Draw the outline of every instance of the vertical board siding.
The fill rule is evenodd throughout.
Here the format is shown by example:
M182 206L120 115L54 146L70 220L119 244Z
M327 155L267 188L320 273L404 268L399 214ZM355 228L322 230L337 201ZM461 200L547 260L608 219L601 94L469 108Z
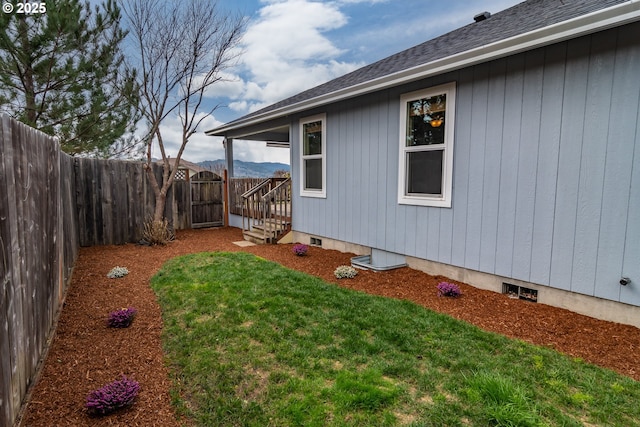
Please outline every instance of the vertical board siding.
M620 300L629 304L640 305L640 293L638 289L640 285L640 220L638 219L640 210L640 168L640 149L636 142L633 158L633 165L631 171L631 182L629 188L629 192L630 196L627 217L624 257L623 263L622 276L634 279L633 286L620 287ZM640 101L638 107L638 115L636 121L636 139L640 133Z
M360 171L356 169L362 155L362 151L356 151L354 140L356 138L361 139L360 129L361 125L356 113L357 108L354 108L355 104L351 104L345 112L346 116L346 121L350 124L347 126L346 143L346 149L345 158L348 162L346 186L346 198L343 213L343 219L346 223L346 240L354 243L357 239L353 236L361 216L360 207L354 204L355 193L361 190L356 181L361 178L357 175Z
M46 343L62 304L66 288L78 251L78 228L75 199L75 188L68 178L73 172L71 157L59 152L59 144L52 138L3 115L0 120L0 352L0 425L12 425L16 418L28 387L34 379L37 365L45 350Z
M568 42L567 49L567 63L564 76L565 88L563 99L558 172L551 269L550 274L550 286L566 290L571 290L571 281L573 269L574 249L580 168L581 159L588 74L588 61L590 50L590 38L582 38Z
M380 233L384 234L385 247L378 249L385 249L399 253L403 253L402 247L396 248L399 233L398 229L398 225L404 227L401 218L398 214L399 208L397 201L398 182L399 148L400 138L399 107L399 95L394 94L390 94L388 99L389 103L387 110L388 135L389 137L388 142L385 146L381 147L381 152L384 156L387 171L386 178L384 185L386 196L378 206L371 208L379 208L385 210L385 216L377 227L384 227L384 229L378 229Z
M480 251L482 243L482 226L484 194L484 180L476 177L482 177L485 169L485 157L488 121L488 111L494 107L488 104L488 91L489 64L474 68L471 110L475 113L470 115L471 121L468 137L470 142L469 155L469 161L467 181L468 194L467 203L466 237L464 241L464 265L478 271L480 262Z
M628 82L638 79L637 63L640 63L640 52L629 49L637 39L637 34L623 33L618 36L618 49L615 56L616 67L613 76L610 112L606 118L609 124L606 139L606 159L604 163L604 174L600 228L598 238L599 242L595 278L595 296L606 297L613 282L614 287L617 276L624 276L623 269L626 229L618 224L626 224L631 196L627 190L630 186L633 167L634 146L627 141L633 141L636 131L638 109L629 108L629 105L637 105L640 92L628 90Z
M332 207L328 212L328 223L325 229L328 233L323 235L329 237L330 234L337 234L344 233L344 225L343 214L338 207L344 207L344 202L339 197L346 197L342 191L332 190L339 187L341 182L346 182L346 177L344 174L344 165L339 163L346 162L341 151L345 149L344 145L338 143L338 141L344 140L346 133L346 126L343 125L344 119L339 109L328 116L327 131L327 187L333 189L326 193L328 205ZM298 214L295 206L296 214L293 215L294 222ZM291 147L292 151L299 147ZM300 155L296 155L292 157L295 159ZM329 167L333 164L336 167Z
M623 274L640 283L640 224L637 213L640 209L640 120L639 115L640 91L640 48L637 38L640 22L580 38L346 101L325 108L328 117L327 200L296 197L294 229L367 246L640 306L640 286L621 288L618 282ZM457 99L452 208L398 205L399 95L453 81L457 81ZM292 155L296 165L299 157L298 135L293 133Z
M525 54L522 119L520 126L517 181L514 232L512 276L528 281L530 280L536 188L536 174L538 154L538 146L540 138L540 124L542 104L544 50L537 50Z
M389 101L388 93L385 92L380 94L378 107L379 113L375 118L378 128L378 134L377 147L371 148L371 152L376 156L375 162L372 164L375 169L377 200L376 205L369 207L377 211L377 221L372 227L372 233L376 236L371 241L373 246L383 249L386 245L386 235L380 231L381 224L384 224L387 216L387 209L386 202L396 194L397 182L397 178L392 175L395 168L390 168L388 158L387 150L392 147L399 137L399 133L394 133L392 127L390 127L390 117L395 114L398 114L397 109L393 108Z
M355 115L352 122L354 134L352 141L353 143L348 145L353 148L353 168L351 176L353 181L351 183L352 190L350 200L349 214L351 217L351 222L354 226L353 231L352 241L356 243L363 243L364 237L363 226L367 226L369 209L363 210L359 207L364 206L360 201L365 197L367 197L365 183L369 180L369 176L363 177L365 170L363 166L363 158L366 152L364 149L367 143L365 129L371 124L368 119L365 125L362 120L366 117L367 111L367 103L361 108L355 109Z
M369 113L377 120L367 127L366 144L363 154L363 161L366 166L366 176L369 177L366 181L366 192L367 196L362 201L371 200L368 210L367 224L363 224L366 235L364 242L375 242L378 231L378 225L382 217L378 209L380 197L379 186L379 180L380 172L377 167L377 163L378 149L382 144L380 140L386 138L386 134L381 134L379 128L380 119L379 115L384 112L379 107L381 99L377 98L374 105L369 106Z
M615 39L593 38L591 45L588 73L586 105L584 117L584 133L582 143L582 154L580 160L580 168L577 206L576 235L573 263L574 267L571 283L571 290L589 295L594 295L595 287L595 275L602 202L608 128L608 118L612 103L611 96L615 50L610 49L610 43L615 43Z
M640 51L637 47L637 37L640 25L621 29L619 38L621 47L619 55L629 59L631 63L622 63L628 80L616 81L615 91L617 84L624 82L634 82L636 86L629 88L623 87L618 90L626 91L629 95L628 105L619 105L618 110L626 108L630 110L629 120L627 124L629 128L628 132L621 136L620 143L630 146L628 150L633 150L632 163L629 167L630 178L626 219L624 254L621 276L633 278L633 286L620 287L620 300L627 303L640 306L640 247L640 148L637 143L640 136L640 87L637 76L637 71L640 66ZM625 181L618 183L611 183L612 187L605 190L612 191L627 188ZM635 120L635 132L633 132L633 110L637 112ZM612 145L617 141L611 140ZM633 143L635 135L635 146ZM619 209L623 209L623 204Z
M473 85L474 69L468 68L460 72L456 95L457 93L455 119L455 135L456 141L466 141L466 143L459 146L454 143L454 167L452 195L453 231L451 247L451 259L449 263L458 266L463 266L465 262L465 254L467 235L467 219L469 215L474 215L479 212L472 212L469 203L469 180L471 147L474 142L471 135L474 131L472 123L473 93L474 83ZM466 206L466 209L457 208ZM468 171L461 174L460 171Z
M482 172L483 182L483 198L479 261L478 270L494 274L496 263L498 216L499 211L501 156L503 140L502 125L505 112L506 60L499 60L490 63L489 85L487 99L487 115L486 138L484 150L484 168Z
M517 197L517 187L520 141L520 131L522 120L524 76L524 55L519 55L507 59L507 70L504 120L502 124L503 138L501 157L501 169L499 190L500 194L498 209L498 223L495 274L511 277L513 268L515 224Z
M566 54L566 44L558 44L546 49L541 99L543 107L540 116L538 158L537 159L534 215L531 254L531 262L530 281L535 283L548 284L550 280L551 259L553 244L553 233L556 198L556 187L558 171L559 142L560 140Z
M441 209L429 209L427 212L427 217L423 219L427 226L426 234L422 234L425 238L427 246L424 255L420 255L422 258L435 260L440 258L439 254L440 252L440 245L439 247L441 224L440 217Z

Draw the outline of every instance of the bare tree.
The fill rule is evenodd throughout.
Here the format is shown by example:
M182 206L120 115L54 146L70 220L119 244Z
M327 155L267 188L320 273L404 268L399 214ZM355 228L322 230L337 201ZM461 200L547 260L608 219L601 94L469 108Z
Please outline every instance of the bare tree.
M246 22L244 18L221 11L215 1L204 1L190 0L184 1L128 0L123 8L128 18L130 33L134 41L133 51L137 56L133 64L138 70L141 112L148 128L143 137L146 144L146 171L155 194L156 203L153 219L154 223L164 222L164 211L167 193L174 180L185 147L203 119L216 110L219 104L204 110L203 99L206 91L213 85L222 80L222 71L236 64L240 54L239 45ZM177 156L168 158L160 125L166 120L178 116L182 129L181 144ZM157 144L164 165L162 183L158 182L152 168L152 147Z

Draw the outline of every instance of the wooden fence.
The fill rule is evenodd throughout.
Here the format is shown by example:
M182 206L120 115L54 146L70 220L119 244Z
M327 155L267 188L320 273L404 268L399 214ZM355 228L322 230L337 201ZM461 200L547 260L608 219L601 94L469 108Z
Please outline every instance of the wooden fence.
M79 247L74 180L70 179L73 169L73 159L60 152L58 143L52 138L5 116L0 116L0 353L0 425L9 426L16 419L27 389L33 380L64 298L66 287Z
M251 189L263 181L265 178L228 178L229 186L229 213L237 215L242 215L243 203L241 196L242 194Z
M74 158L79 225L80 245L85 246L131 243L141 241L143 223L153 214L155 206L155 197L142 162L120 161L85 158ZM164 215L175 229L191 228L190 197L189 181L176 180L168 191ZM152 164L157 181L162 183L162 165Z
M243 205L242 194L255 187L267 178L231 178L228 180L229 196L229 213L237 215L243 215ZM272 177L271 180L273 188L278 183L285 180L287 178L280 178Z
M143 221L154 212L155 199L141 162L114 161L71 157L61 152L58 141L1 114L0 119L0 426L11 426L16 419L28 388L35 378L38 364L43 357L66 293L66 289L80 246L119 244L140 241ZM175 181L167 196L165 215L175 229L191 228L190 187L188 181ZM162 183L162 166L154 165L154 174Z

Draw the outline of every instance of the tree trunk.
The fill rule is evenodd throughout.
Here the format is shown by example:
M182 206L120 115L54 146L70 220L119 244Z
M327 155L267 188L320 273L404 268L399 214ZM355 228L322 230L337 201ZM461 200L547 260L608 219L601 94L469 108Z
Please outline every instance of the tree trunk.
M26 113L25 118L28 124L38 129L36 122L37 118L35 95L35 88L32 64L33 59L32 57L31 46L28 34L28 26L24 15L19 14L17 17L19 33L20 33L22 55L24 55L24 59L22 74L22 81L25 92L25 111Z
M163 221L164 217L164 213L166 202L166 193L162 192L159 193L161 194L156 195L156 202L153 219L155 221Z
M145 171L150 184L154 192L155 200L155 208L154 210L153 221L163 221L164 217L164 213L166 202L167 189L164 187L167 185L163 182L162 189L155 176L153 165L151 161L150 153L147 162L144 166Z

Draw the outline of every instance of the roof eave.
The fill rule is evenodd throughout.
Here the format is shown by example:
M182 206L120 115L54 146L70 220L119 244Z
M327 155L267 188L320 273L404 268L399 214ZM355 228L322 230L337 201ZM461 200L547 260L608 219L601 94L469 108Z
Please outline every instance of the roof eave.
M205 132L208 136L225 136L227 132L327 104L433 76L552 44L633 22L640 20L640 0L630 0L624 3L502 40L394 73L385 76L276 109L222 126Z

